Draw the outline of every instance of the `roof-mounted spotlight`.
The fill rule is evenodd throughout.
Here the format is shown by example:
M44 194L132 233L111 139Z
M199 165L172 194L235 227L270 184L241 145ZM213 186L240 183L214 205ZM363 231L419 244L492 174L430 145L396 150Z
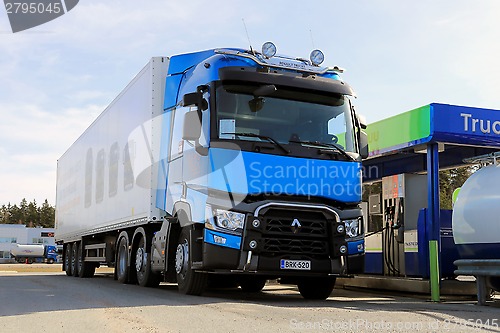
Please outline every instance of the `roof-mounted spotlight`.
M267 42L262 45L262 53L267 59L271 58L275 55L277 50L275 45L271 42Z
M315 66L319 66L324 60L324 56L323 52L317 49L316 49L311 52L310 57L311 63Z

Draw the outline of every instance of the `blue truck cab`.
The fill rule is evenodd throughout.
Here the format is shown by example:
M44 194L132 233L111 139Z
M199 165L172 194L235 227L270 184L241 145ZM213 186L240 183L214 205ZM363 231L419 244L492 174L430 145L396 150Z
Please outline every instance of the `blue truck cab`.
M364 236L361 208L361 161L368 153L364 121L356 114L352 101L355 92L340 77L341 69L321 67L322 53L316 49L309 60L275 55L275 46L267 42L262 52L234 49L216 49L171 57L166 77L161 152L158 183L166 184L156 194L156 206L167 213L166 221L153 236L151 272L164 273L166 281L177 281L181 293L200 294L212 279L229 285L235 281L246 291L260 291L268 279L279 279L284 283L295 283L305 298L323 299L329 296L334 286L336 277L361 273L364 266Z

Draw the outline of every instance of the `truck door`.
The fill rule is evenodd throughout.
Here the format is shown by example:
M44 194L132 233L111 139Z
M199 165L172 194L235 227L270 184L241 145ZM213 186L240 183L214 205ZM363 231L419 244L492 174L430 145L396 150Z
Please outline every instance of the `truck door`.
M172 211L174 203L181 199L183 188L183 176L182 178L184 147L183 132L184 116L189 111L190 107L178 107L172 111L172 124L170 144L169 154L168 158L169 164L167 196L167 210Z

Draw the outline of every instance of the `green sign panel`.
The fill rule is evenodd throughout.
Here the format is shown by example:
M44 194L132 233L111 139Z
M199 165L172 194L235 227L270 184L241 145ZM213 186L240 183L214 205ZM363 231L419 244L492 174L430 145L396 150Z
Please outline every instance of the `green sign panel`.
M427 141L431 133L431 127L430 114L431 106L427 105L374 123L368 125L366 130L368 137L370 155L376 155L403 147L407 147Z

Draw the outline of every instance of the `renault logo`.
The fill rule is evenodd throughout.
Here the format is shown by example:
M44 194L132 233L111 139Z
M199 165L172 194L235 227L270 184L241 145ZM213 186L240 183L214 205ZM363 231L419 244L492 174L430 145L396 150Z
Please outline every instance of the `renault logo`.
M299 220L295 218L292 222L291 225L291 226L293 233L297 233L300 229L302 226Z

